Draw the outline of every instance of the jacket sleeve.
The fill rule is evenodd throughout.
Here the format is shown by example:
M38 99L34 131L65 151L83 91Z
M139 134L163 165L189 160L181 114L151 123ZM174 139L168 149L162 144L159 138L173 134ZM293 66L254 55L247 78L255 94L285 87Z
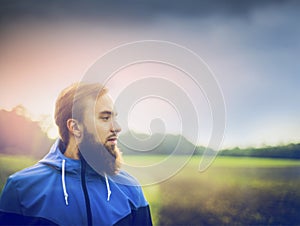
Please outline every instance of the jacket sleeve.
M137 209L132 209L131 214L130 214L115 224L113 225L116 226L129 226L127 225L136 226L152 226L152 222L149 205L148 205L144 207L140 207Z
M24 216L23 214L21 205L18 192L17 190L15 181L13 176L11 176L7 181L7 182L2 192L0 199L0 226L5 225L40 225L56 225L56 224L46 219L40 217L30 216Z
M5 185L0 198L0 211L5 212L10 212L14 213L21 214L21 208L17 192L16 187L14 183L14 181L12 177L9 177L7 181L6 185Z
M148 203L145 198L141 187L137 185L136 190L137 188L138 200L139 200L138 203L139 203L138 207L134 206L131 202L131 205L132 225L137 226L141 225L146 226L152 226L152 222L149 204Z
M17 191L12 177L9 177L0 197L0 225L5 225L16 224L16 217L11 216L13 215L21 215L21 208L17 193Z
M152 221L150 211L149 205L147 206L138 208L138 209L133 212L133 224L131 225L139 226L137 225L150 226L152 225Z

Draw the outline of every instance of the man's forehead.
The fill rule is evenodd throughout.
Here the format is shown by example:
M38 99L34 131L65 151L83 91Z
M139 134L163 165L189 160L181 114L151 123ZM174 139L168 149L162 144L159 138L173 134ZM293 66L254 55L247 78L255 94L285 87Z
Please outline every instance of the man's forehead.
M112 106L114 105L113 100L109 94L105 94L100 96L96 99L96 105L103 106Z
M105 94L100 96L96 99L89 98L87 105L90 110L95 110L96 113L106 113L110 112L114 114L115 114L115 111L114 104L113 100L109 94Z

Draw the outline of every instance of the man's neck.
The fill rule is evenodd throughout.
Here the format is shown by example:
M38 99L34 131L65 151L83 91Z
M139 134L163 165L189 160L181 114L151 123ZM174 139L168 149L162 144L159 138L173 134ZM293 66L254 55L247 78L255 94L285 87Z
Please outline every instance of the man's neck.
M79 157L79 155L78 146L76 142L74 141L76 140L70 139L65 152L64 155L69 158L77 160L81 159Z

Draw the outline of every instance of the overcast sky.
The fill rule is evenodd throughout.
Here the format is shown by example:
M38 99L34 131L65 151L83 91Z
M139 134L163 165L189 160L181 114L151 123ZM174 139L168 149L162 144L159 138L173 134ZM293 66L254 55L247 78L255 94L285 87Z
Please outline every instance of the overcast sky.
M72 83L81 80L83 75L96 59L114 47L130 42L142 40L163 40L173 42L192 50L203 59L213 72L223 92L227 114L227 127L223 143L224 147L300 142L300 92L299 88L300 80L300 5L300 1L240 1L236 0L224 1L207 0L167 1L154 0L150 1L52 1L18 1L0 1L0 107L7 109L21 103L33 114L52 114L54 101L60 90ZM136 124L140 124L144 119L140 119Z

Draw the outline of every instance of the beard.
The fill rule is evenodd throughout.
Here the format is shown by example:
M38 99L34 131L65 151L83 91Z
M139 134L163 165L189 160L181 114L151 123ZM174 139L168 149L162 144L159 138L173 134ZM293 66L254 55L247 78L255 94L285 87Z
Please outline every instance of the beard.
M104 145L99 142L97 142L94 135L90 133L84 127L84 132L82 141L79 145L79 150L81 154L87 163L96 171L100 174L104 174L113 175L117 174L120 170L122 161L122 156L120 151L116 145L108 145L104 144Z

